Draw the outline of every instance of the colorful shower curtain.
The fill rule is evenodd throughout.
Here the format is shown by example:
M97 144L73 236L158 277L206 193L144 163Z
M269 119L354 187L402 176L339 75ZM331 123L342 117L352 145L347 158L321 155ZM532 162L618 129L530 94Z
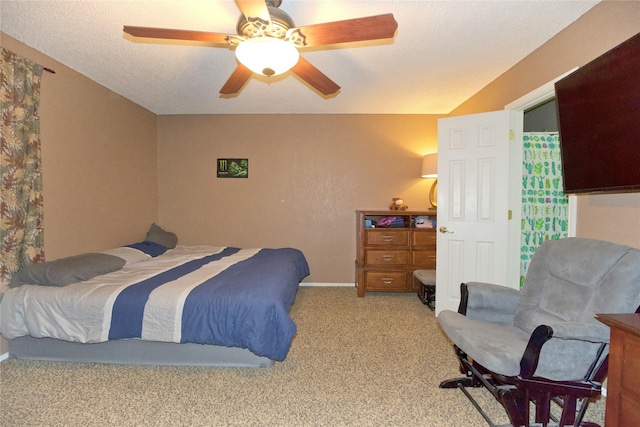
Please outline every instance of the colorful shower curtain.
M526 132L524 136L522 191L521 252L520 273L520 283L522 287L530 261L538 247L546 240L567 237L568 233L568 198L563 191L559 133L535 132Z
M43 67L0 47L0 117L2 129L0 137L0 184L1 188L0 207L0 291L8 282L11 274L27 263L44 261L43 214L42 177L41 172L39 109L40 83Z

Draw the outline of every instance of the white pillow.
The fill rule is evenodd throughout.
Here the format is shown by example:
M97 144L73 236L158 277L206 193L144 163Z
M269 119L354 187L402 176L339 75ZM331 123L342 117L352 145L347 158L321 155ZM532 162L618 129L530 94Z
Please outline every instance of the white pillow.
M125 266L139 262L144 261L151 259L151 256L139 250L129 247L120 247L101 252L101 253L115 256L125 260Z

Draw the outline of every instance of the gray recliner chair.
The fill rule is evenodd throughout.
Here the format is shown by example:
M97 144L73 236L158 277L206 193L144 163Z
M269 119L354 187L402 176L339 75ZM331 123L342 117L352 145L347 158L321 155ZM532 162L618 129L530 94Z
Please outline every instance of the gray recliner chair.
M530 402L535 404L535 422L544 425L596 425L592 423L581 424L589 400L600 396L602 379L606 376L608 356L609 328L593 316L598 313L634 313L640 308L640 249L585 238L567 238L546 242L537 250L529 267L523 287L519 290L486 283L471 282L461 285L461 302L458 311L441 311L438 320L443 330L453 343L465 377L446 381L439 385L443 388L460 388L476 407L490 425L495 425L465 388L485 386L502 405L514 426L530 426ZM551 406L554 401L561 409L559 417L552 416Z

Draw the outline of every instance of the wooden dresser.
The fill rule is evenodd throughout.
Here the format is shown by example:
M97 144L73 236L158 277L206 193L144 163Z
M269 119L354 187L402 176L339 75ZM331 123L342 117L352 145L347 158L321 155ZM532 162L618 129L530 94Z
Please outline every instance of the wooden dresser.
M611 328L610 337L610 344L605 422L606 427L619 427L637 425L640 419L640 356L640 314L597 314L596 318Z
M436 216L436 211L394 211L358 210L357 215L357 232L356 279L359 297L363 297L366 291L383 292L417 292L418 284L412 274L415 269L436 269L436 228L419 228L414 226L416 217L428 217L435 220ZM387 217L396 217L402 220L402 227L368 227L369 221L373 224L377 224L380 220Z

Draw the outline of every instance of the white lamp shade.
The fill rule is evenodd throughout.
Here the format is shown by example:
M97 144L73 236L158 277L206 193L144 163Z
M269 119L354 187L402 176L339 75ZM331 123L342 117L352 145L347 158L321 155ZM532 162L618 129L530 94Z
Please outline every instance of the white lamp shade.
M433 154L428 154L423 157L422 168L422 178L437 178L437 164L438 166L437 157L437 153L431 153Z
M294 45L281 39L270 37L257 37L248 39L239 44L236 49L236 57L242 64L255 73L268 76L281 74L289 70L296 65L299 59L299 53Z

